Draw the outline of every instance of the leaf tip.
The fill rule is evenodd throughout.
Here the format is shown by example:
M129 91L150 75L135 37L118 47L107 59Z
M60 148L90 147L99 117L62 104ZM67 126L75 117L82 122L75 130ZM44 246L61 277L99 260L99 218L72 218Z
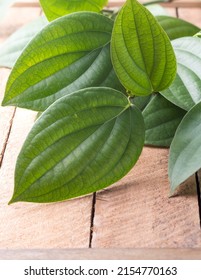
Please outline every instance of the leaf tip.
M8 203L8 205L10 205L19 201L18 197L15 197L13 194L13 196Z

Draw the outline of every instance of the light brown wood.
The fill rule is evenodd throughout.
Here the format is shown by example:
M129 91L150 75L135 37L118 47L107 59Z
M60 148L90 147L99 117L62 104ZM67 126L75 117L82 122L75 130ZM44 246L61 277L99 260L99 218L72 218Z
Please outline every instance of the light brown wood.
M201 8L201 2L197 0L174 0L165 3L161 3L162 6L167 7L174 7L193 8ZM14 7L39 7L39 1L35 0L27 0L21 1L23 0L19 1L18 1L13 4ZM127 0L110 0L107 6L110 7L117 7L122 6L125 2ZM142 2L140 3L150 2L147 0L142 0L138 2Z
M21 9L17 8L11 8L7 11L6 15L0 23L0 42L4 40L15 31L21 27L23 25L33 20L38 16L40 15L41 10L39 7L35 9L29 8L25 8Z
M0 195L1 199L0 208L0 248L60 248L77 247L84 248L89 246L89 241L91 217L91 211L92 197L90 196L84 198L61 203L49 204L38 204L18 203L8 206L8 202L11 197L13 191L14 171L16 159L25 138L32 126L35 118L35 113L27 110L17 109L13 123L11 132L6 149L0 173Z
M201 260L201 249L138 249L116 249L73 249L41 250L0 250L0 260Z
M201 247L201 234L199 224L198 210L194 177L191 177L189 181L184 184L179 196L173 198L169 198L169 184L167 176L167 164L168 150L162 149L145 148L138 163L128 175L112 187L104 191L97 193L92 247L95 248L112 247L145 248L158 248Z
M179 8L178 10L179 18L186 20L196 25L201 28L201 8L197 9L195 8L187 9L183 8ZM201 1L200 2L201 4Z
M160 5L165 7L169 7L180 8L178 7L187 8L201 8L201 2L198 0L173 0L168 2L162 3L160 3ZM108 4L108 7L118 7L123 5L126 1L127 0L110 0ZM142 0L138 2L145 3L150 1L144 0Z
M15 112L14 108L10 107L11 108L7 108L0 106L0 167L2 162L4 152L9 135L12 119L14 116L14 112ZM1 103L3 98L5 85L7 80L8 75L10 71L7 69L2 69L0 72L1 79L0 80L0 105Z

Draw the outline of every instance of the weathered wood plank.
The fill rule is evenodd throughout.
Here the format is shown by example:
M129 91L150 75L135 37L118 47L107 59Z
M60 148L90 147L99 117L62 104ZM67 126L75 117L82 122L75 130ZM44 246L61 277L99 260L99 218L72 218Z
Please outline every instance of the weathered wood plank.
M16 159L24 140L34 121L36 113L27 110L17 109L13 123L4 158L2 167L0 171L0 195L1 199L0 208L0 248L68 248L72 247L87 248L89 244L90 226L92 197L90 196L80 199L64 202L52 204L43 204L19 203L8 206L7 204L13 192L14 170Z
M200 1L196 0L169 0L171 1L164 3L162 3L160 4L166 7L182 7L189 8L193 7L198 8L196 7L201 7L201 5ZM20 0L22 1L18 1L12 5L15 7L39 7L39 2L36 0ZM124 4L126 0L110 0L108 4L108 7L118 7ZM150 2L147 0L140 0L141 3ZM151 3L152 0L150 0Z
M186 20L200 27L201 29L201 5L200 8L193 8L189 9L179 8L178 11L179 18ZM200 2L201 4L201 1Z
M92 247L97 248L109 247L150 248L201 247L201 237L199 223L198 210L196 194L195 181L193 177L184 184L179 196L173 198L169 198L169 184L167 176L167 162L168 150L149 148L146 147L138 163L128 175L112 187L107 190L97 193L96 200L95 217L94 221Z
M33 250L0 250L0 260L63 260L201 260L201 249L116 249L67 249Z
M0 168L2 162L3 156L6 146L7 141L8 139L12 121L13 116L15 111L13 107L8 108L2 107L0 106ZM8 75L10 71L7 69L1 69L0 72L0 104L1 104L3 98L4 90Z
M26 8L22 9L16 8L10 8L7 13L6 15L0 23L0 42L4 40L15 31L21 27L23 25L33 20L38 16L40 15L41 10L39 7L35 9L31 8Z
M181 7L186 8L196 8L201 7L201 2L197 0L173 0L168 2L162 3L160 3L161 6L168 7L168 8L171 7L177 8ZM108 4L108 7L116 7L121 6L127 1L125 0L110 0ZM142 2L141 3L149 2L150 1L144 0L142 0L138 2Z

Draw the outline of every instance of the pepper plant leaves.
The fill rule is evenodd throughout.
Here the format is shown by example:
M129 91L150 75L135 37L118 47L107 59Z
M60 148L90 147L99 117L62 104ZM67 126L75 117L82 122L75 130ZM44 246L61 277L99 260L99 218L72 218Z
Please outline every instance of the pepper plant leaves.
M62 16L75 12L82 11L88 11L97 12L101 11L103 7L107 4L108 0L81 0L77 1L63 0L40 0L40 3L47 18L51 21Z
M20 55L23 49L34 36L47 24L47 20L43 17L39 17L39 18L24 26L11 35L0 47L0 65L1 67L5 67L12 68L15 62Z
M118 77L126 89L130 91L134 95L148 95L156 91L164 89L170 85L174 78L176 73L176 62L174 53L169 39L167 35L155 18L147 9L136 0L127 0L126 4L124 5L116 19L115 22L112 35L112 40L111 45L113 65Z
M5 96L2 105L14 105L39 111L43 111L56 100L65 95L86 87L103 86L109 87L121 90L122 86L117 78L112 65L110 57L110 43L113 21L97 13L84 12L68 15L56 20L49 24L40 32L36 36L26 47L14 66L8 80Z
M200 38L194 37L183 37L185 38L180 38L173 41L172 42L175 52L177 60L177 74L175 79L168 89L161 92L163 96L176 105L188 111L189 109L201 100L201 42Z
M87 194L103 188L115 182L125 175L132 167L137 160L141 152L144 141L144 124L141 112L132 104L124 94L113 89L100 87L81 90L70 95L61 98L49 107L36 122L28 136L23 146L17 161L15 176L15 186L14 193L11 203L18 201L47 202L59 201Z
M162 96L160 94L156 94L151 100L144 110L143 114L145 125L145 144L148 145L167 147L169 147L175 134L177 128L186 113L186 111L176 106L167 100Z
M200 146L201 140L201 102L199 102L188 112L182 121L177 130L175 136L173 140L170 148L169 165L169 177L171 184L171 192L173 193L179 185L183 182L190 176L194 174L197 170L201 168L201 144Z
M178 18L168 16L164 16L162 15L160 16L156 16L156 18L167 34L171 41L172 40L182 37L191 36L192 36L200 30L198 27L190 23Z

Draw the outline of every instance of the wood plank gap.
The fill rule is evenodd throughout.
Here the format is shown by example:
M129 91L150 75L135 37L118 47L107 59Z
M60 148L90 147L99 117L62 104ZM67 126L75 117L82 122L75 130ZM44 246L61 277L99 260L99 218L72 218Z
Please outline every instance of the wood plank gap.
M175 8L176 16L178 19L179 17L179 8L177 7Z
M13 122L15 116L16 110L16 108L15 108L11 117L10 122L10 126L7 133L4 144L3 143L3 147L0 155L0 169L1 167L3 162L4 156L8 142L8 138L9 139L12 128Z
M197 193L198 205L199 213L200 227L201 229L201 196L200 183L198 174L196 171L195 176L196 181Z
M89 244L89 248L92 248L93 235L94 227L95 209L96 205L96 193L97 192L93 193L92 203L91 216L91 220L90 231Z

